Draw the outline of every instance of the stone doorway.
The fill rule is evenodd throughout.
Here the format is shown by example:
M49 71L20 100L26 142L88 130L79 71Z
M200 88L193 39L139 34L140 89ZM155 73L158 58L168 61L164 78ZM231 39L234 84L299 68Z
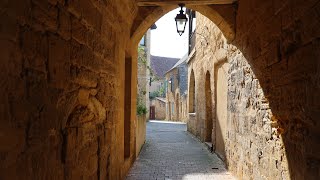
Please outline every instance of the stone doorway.
M156 119L155 118L155 106L150 106L150 117L148 117L152 120Z
M206 133L205 142L212 143L212 132L213 126L212 109L212 98L211 87L210 78L210 74L208 71L206 74L205 88L205 92L206 108Z
M195 80L194 73L192 70L191 73L189 84L189 113L195 113Z

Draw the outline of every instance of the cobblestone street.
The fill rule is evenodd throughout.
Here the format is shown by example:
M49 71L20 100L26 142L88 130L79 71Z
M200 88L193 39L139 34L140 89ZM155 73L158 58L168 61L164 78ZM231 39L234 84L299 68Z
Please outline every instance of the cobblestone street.
M204 145L186 131L186 124L178 123L173 123L157 121L151 121L147 123L147 137L145 145L144 145L140 154L130 171L127 177L127 180L172 180L181 179L185 180L222 179L234 179L234 177L228 172L226 170L223 163L215 154L211 154Z

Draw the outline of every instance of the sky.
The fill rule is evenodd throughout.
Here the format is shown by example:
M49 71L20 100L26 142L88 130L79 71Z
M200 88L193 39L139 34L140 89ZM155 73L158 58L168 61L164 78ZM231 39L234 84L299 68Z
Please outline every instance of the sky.
M187 36L188 32L188 25L186 26L186 30L182 36L179 36L176 30L176 24L174 19L177 14L179 13L179 9L176 9L168 13L158 20L155 24L157 25L157 29L151 31L151 55L167 57L182 58L188 51L188 40Z

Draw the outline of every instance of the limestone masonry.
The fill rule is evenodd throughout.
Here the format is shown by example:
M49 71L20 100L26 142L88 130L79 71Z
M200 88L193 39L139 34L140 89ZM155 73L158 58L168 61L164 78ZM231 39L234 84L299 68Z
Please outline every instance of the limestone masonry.
M124 179L136 158L136 129L138 121L136 115L137 77L137 47L140 40L153 23L169 11L176 9L177 5L168 0L74 0L5 0L0 2L0 49L1 53L0 74L0 179L8 180L23 179L63 179L67 180L92 179L104 179L117 180ZM181 0L187 7L199 12L212 21L215 25L203 19L204 27L196 31L204 36L197 36L199 42L195 58L200 58L206 65L200 64L193 60L188 61L194 73L196 110L189 116L189 129L203 141L211 140L220 156L225 159L230 170L240 179L320 179L320 122L320 4L319 0L268 0L264 1L246 0L237 1L223 0L219 5L207 1ZM209 117L227 119L214 124L204 123ZM203 100L217 92L222 97ZM210 125L219 138L215 141L210 131ZM217 109L217 104L228 109ZM188 71L189 82L193 74ZM211 107L211 113L203 113Z

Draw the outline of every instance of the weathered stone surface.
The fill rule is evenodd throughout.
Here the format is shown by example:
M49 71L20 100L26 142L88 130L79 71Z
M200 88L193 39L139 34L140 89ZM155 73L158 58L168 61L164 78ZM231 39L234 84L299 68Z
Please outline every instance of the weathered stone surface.
M132 82L136 82L137 76L136 45L148 28L160 17L177 6L151 7L137 7L136 1L124 0L99 1L89 0L49 1L41 0L12 0L0 2L1 21L0 28L1 61L0 66L0 90L1 94L0 113L0 179L98 179L123 179L135 157L135 138L136 84L132 83L131 99L127 100L131 105L129 148L124 146L124 63L126 56L132 58ZM319 179L319 116L320 98L319 27L319 0L308 0L259 1L241 0L238 4L223 8L203 6L199 5L193 7L215 22L222 32L211 34L207 40L214 49L230 49L228 56L230 67L230 90L227 96L233 99L228 105L230 124L234 125L228 135L226 156L235 159L228 162L231 170L244 179L267 178ZM205 77L205 72L214 70L214 64L210 56L211 49L197 53L206 65L199 73L196 77ZM206 115L201 113L199 108L194 121L201 124L193 130L200 137L204 137L205 131L204 120ZM79 89L90 89L88 106L78 100ZM204 78L196 82L196 90L205 86ZM204 95L196 96L198 103L204 107ZM130 149L130 156L124 159L124 148ZM203 49L207 46L206 39L201 38ZM208 31L197 31L207 37ZM221 39L223 33L230 44Z
M101 14L93 1L81 1L77 9L77 1L70 1L66 5L65 1L59 0L41 1L35 0L31 1L5 1L1 2L2 19L0 24L0 44L2 48L1 75L1 97L0 170L0 179L97 179L97 175L102 179L122 179L129 167L129 163L125 169L120 165L121 157L116 155L123 149L121 133L116 133L116 129L121 129L121 124L118 120L120 111L118 106L119 98L115 89L122 86L114 77L119 77L120 68L118 64L121 56L117 55L115 51L116 35L125 37L122 31L116 29L109 23L107 28L112 35L105 38L106 34L100 34L102 21L108 22L108 17ZM107 4L101 3L99 9L105 11L117 11ZM117 53L122 53L126 47L123 42ZM133 156L127 161L132 161ZM113 20L115 25L119 23Z
M165 88L166 90L166 115L165 119L171 121L177 121L186 122L187 120L188 113L187 108L187 89L188 79L187 81L188 74L187 65L186 60L187 60L186 56L181 59L176 63L181 63L174 65L177 67L171 67L174 69L170 69L165 75L167 87ZM168 82L170 81L171 83Z
M152 100L150 104L155 107L155 119L158 120L165 120L166 118L166 99L164 98L158 97L153 100Z
M309 77L306 72L311 73L317 72L315 61L314 43L299 48L301 41L290 45L292 40L285 41L273 40L263 44L259 41L253 41L256 37L250 36L245 48L240 46L246 54L236 47L227 43L217 26L199 14L197 17L196 44L195 56L189 60L189 74L194 71L195 77L195 84L196 108L195 113L189 114L188 125L188 130L203 141L207 141L208 133L212 133L213 148L225 161L229 169L241 179L277 178L282 179L290 179L290 177L302 178L301 173L290 173L290 169L296 166L291 160L302 162L306 160L301 157L305 155L299 150L286 149L293 144L287 142L288 137L295 142L305 141L308 132L306 123L302 122L298 118L309 119L302 113L300 108L306 104L306 89L300 88L306 86L305 80ZM228 104L227 109L227 119L221 117L222 110L219 104L219 98L224 95L219 94L219 69L225 58L230 68L224 68L228 79L226 79L228 96L225 100ZM212 74L211 86L216 95L212 94L214 112L212 131L208 131L206 102L208 101L204 82L206 73ZM226 132L222 134L225 156L219 153L219 139L221 139L219 131L223 126L222 118L227 123ZM260 61L253 62L253 67L249 65L251 57ZM290 116L295 124L283 124L288 122ZM317 177L316 173L310 173L309 177ZM299 154L300 158L293 157L292 154ZM312 61L302 61L305 57ZM294 111L297 117L291 116ZM290 31L296 33L295 28ZM261 70L266 76L261 75ZM251 46L256 46L247 50ZM288 104L283 104L284 100ZM273 106L269 105L271 101Z

